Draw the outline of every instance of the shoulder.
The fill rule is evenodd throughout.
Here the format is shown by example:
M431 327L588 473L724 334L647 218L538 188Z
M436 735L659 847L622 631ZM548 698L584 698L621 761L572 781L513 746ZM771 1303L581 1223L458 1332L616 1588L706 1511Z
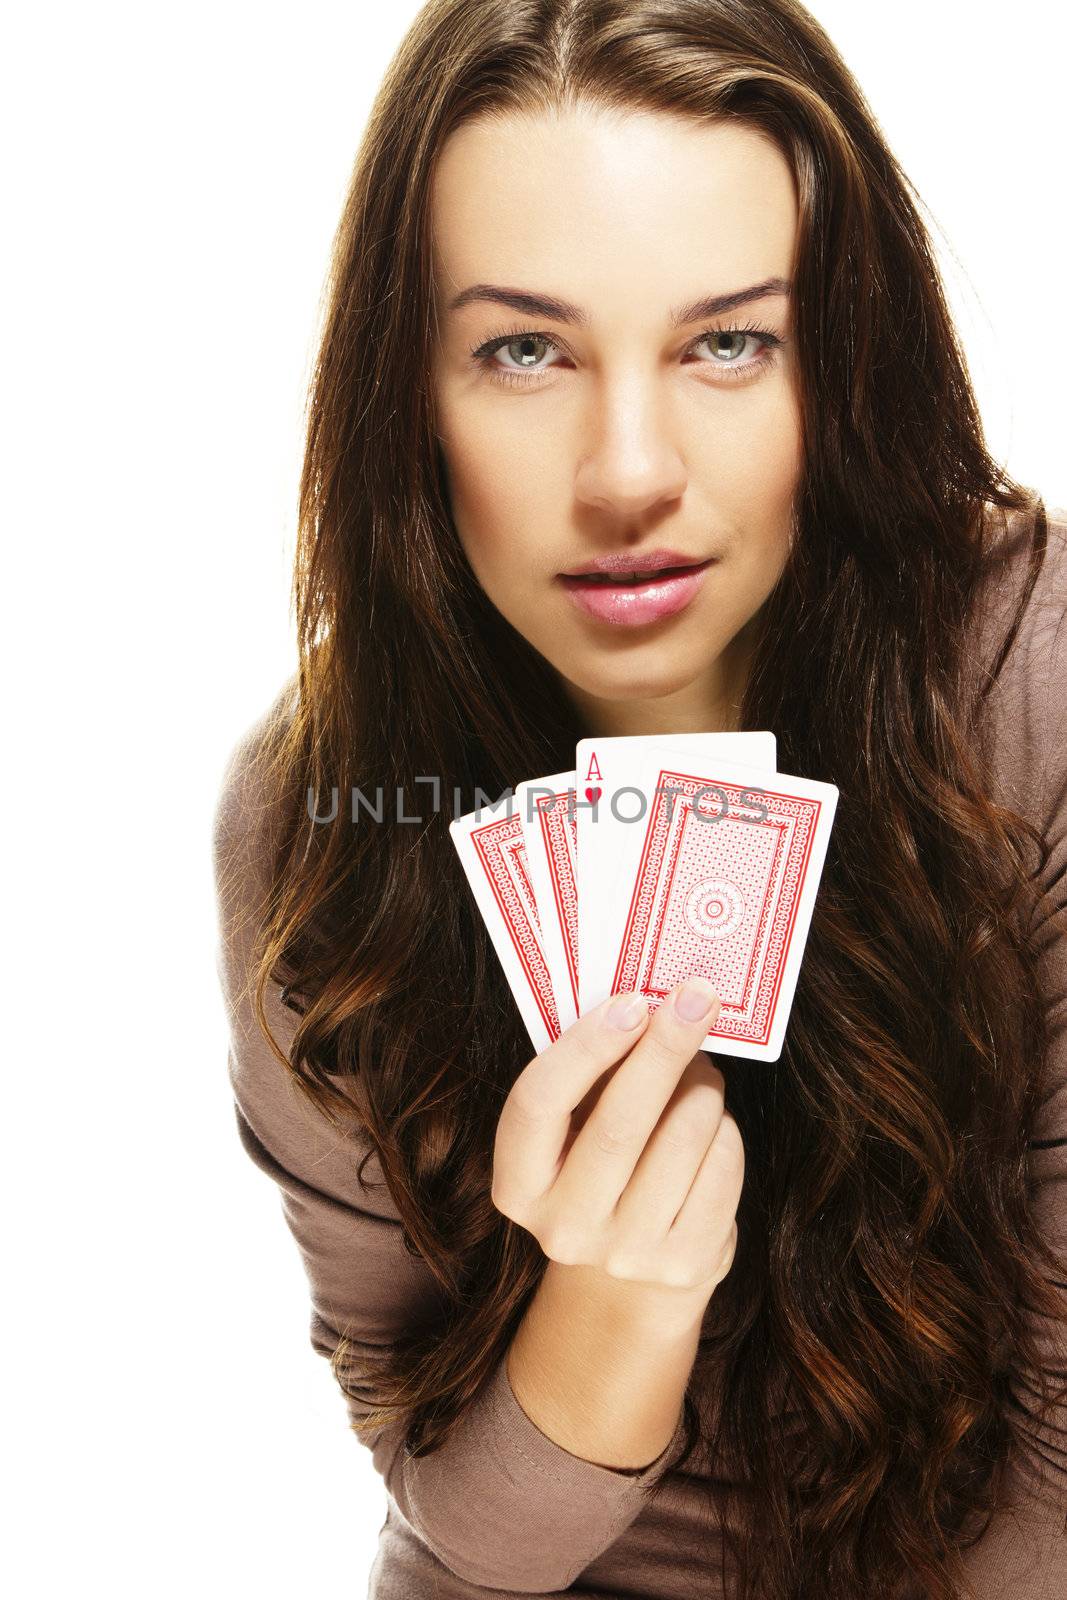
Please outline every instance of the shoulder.
M978 638L983 655L993 657L1026 587L1036 532L1034 513L1004 512L997 508L991 519L990 564L978 612ZM1047 538L1033 588L1025 603L1016 640L1008 657L1017 674L1022 665L1032 663L1033 647L1050 628L1062 621L1067 598L1067 508L1046 507ZM1010 671L1005 679L1009 685L1016 680Z
M216 881L220 896L265 881L277 811L275 784L276 776L271 763L280 739L291 723L299 696L295 674L285 684L268 706L239 735L226 758L215 796L212 818L212 849Z
M996 797L1046 829L1054 822L1062 794L1057 794L1057 770L1063 768L1067 691L1067 508L1047 507L1047 541L1040 566L999 671L996 663L1029 580L1035 525L1033 514L999 512L998 563L990 572L988 587L978 611L975 655L981 678L994 674L979 723L979 732Z
M317 1272L344 1272L353 1243L352 1228L380 1227L380 1219L395 1220L399 1215L386 1186L375 1146L362 1131L341 1134L300 1089L291 1062L297 1020L272 975L262 988L263 1016L271 1032L268 1039L253 1003L260 955L259 937L281 807L276 799L278 774L273 758L295 715L299 694L293 677L235 741L225 762L212 816L216 892L216 963L229 1029L228 1067L241 1141L250 1158L282 1187L291 1224L300 1235L308 1266ZM410 1262L400 1250L389 1266L395 1283L402 1283ZM358 1171L362 1155L369 1154L365 1175Z

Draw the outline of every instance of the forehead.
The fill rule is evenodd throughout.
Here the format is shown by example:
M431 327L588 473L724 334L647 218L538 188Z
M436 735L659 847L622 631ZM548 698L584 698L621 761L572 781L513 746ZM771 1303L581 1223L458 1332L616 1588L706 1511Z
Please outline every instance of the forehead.
M435 171L431 207L435 287L444 305L456 290L481 280L552 291L601 311L616 291L632 310L634 294L645 295L656 313L687 294L729 289L775 274L790 276L797 223L796 191L789 163L768 137L738 123L702 123L662 113L609 111L584 105L557 115L509 115L468 122L446 140Z

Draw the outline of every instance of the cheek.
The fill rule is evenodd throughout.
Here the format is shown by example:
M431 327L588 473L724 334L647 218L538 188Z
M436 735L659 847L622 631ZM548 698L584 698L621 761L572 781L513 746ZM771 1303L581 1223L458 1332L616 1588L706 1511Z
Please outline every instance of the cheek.
M718 462L729 462L728 470L716 472L712 493L717 512L733 531L728 564L733 581L728 590L728 606L734 607L739 624L759 609L776 584L788 560L793 536L795 504L805 465L800 410L790 386L782 385L734 429L716 440Z
M560 502L554 498L560 487L549 480L552 460L559 461L540 432L517 426L501 427L499 416L472 401L469 405L453 407L442 413L439 432L453 518L459 538L477 575L482 578L497 570L514 585L522 580L518 559L524 550L534 552L543 539L546 513Z
M804 455L799 406L790 384L768 385L760 405L744 417L738 409L736 429L731 429L718 442L721 458L729 459L732 468L718 480L723 493L743 514L743 521L750 527L760 526L768 535L781 523L790 519L793 500L802 474Z

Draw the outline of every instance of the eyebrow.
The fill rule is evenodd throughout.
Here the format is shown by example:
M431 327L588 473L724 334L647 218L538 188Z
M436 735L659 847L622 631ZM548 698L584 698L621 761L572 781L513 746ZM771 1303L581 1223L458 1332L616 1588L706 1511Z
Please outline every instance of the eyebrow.
M449 304L448 310L456 310L475 301L503 304L523 313L539 315L586 328L591 320L588 312L572 303L557 297L490 284L480 283L461 290ZM710 295L685 305L671 309L669 319L672 326L677 327L724 313L751 302L774 296L789 296L792 287L790 282L780 277L772 277L748 287L716 295Z

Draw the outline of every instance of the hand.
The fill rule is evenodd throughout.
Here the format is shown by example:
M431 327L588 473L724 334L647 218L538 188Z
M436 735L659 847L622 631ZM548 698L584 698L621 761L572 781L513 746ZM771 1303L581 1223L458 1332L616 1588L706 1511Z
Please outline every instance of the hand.
M678 1288L707 1301L731 1266L737 1241L736 1212L744 1176L744 1148L737 1124L724 1105L724 1077L707 1053L697 1047L717 1018L721 1003L706 980L693 980L711 1008L697 1018L687 1019L677 1009L678 984L651 1018L641 996L614 996L580 1018L522 1070L501 1110L495 1141L491 1198L499 1211L534 1234L551 1262L597 1268L609 1277L638 1284ZM633 1026L620 1026L612 1020L634 998L639 1012Z

